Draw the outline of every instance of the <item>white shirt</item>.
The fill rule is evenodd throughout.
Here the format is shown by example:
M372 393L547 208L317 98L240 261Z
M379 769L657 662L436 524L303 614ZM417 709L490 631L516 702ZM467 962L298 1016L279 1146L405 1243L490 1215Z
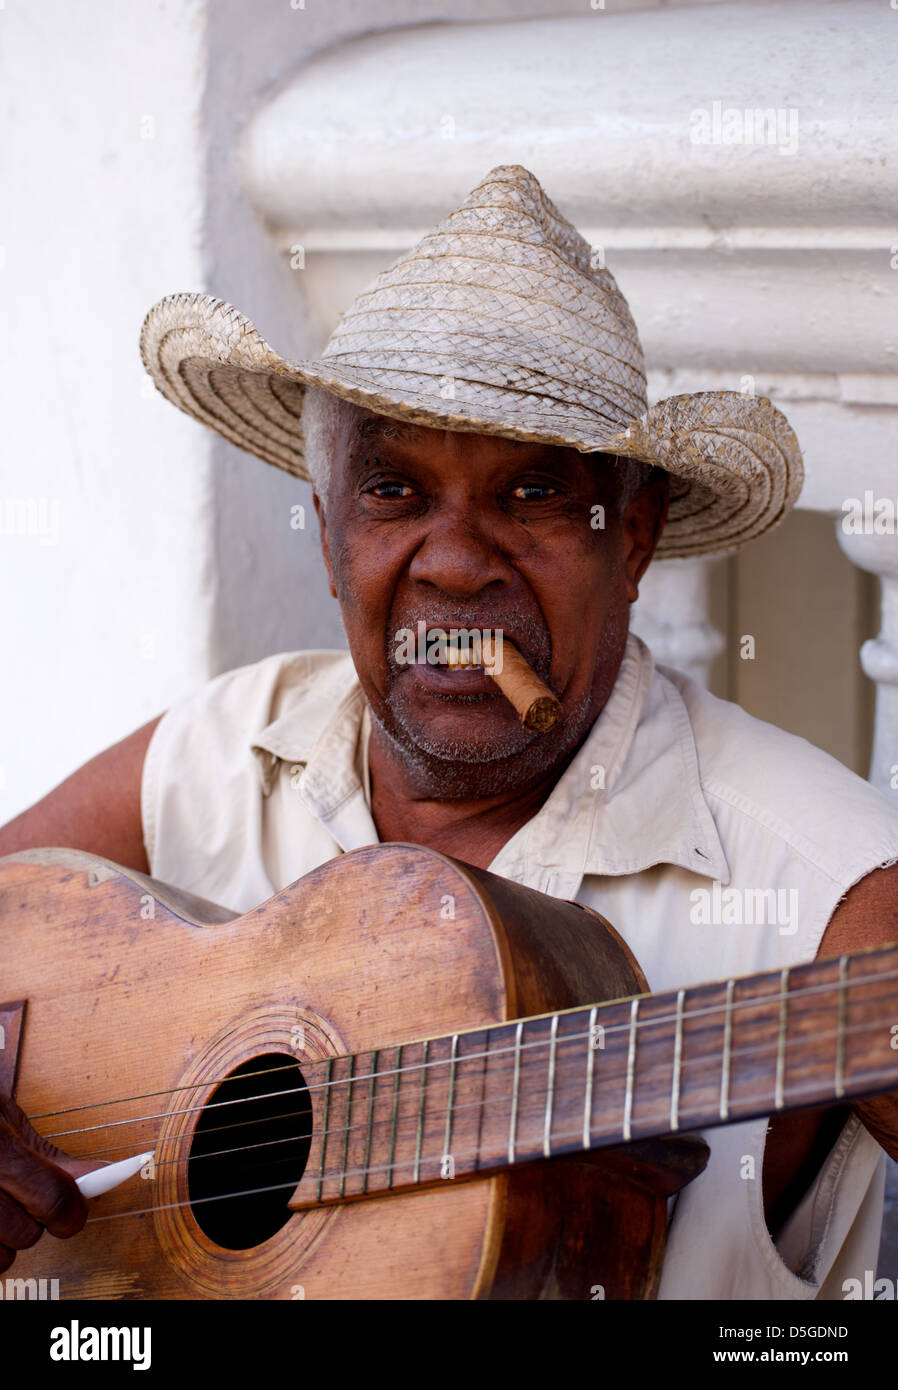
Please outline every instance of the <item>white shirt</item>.
M627 941L655 992L810 961L841 897L865 874L898 858L898 814L886 797L814 747L719 700L681 673L656 665L644 644L631 634L613 692L585 741L538 813L509 840L488 867L497 874L551 895L581 901L607 918ZM240 912L248 911L329 858L379 840L370 810L367 751L371 717L348 652L281 653L218 677L168 711L154 731L145 762L142 790L144 834L152 876ZM678 1196L669 1229L659 1298L841 1299L844 1281L876 1269L881 1226L885 1168L883 1152L856 1118L851 1118L814 1182L774 1243L765 1224L761 1184L766 1119L704 1131L712 1152L707 1169Z

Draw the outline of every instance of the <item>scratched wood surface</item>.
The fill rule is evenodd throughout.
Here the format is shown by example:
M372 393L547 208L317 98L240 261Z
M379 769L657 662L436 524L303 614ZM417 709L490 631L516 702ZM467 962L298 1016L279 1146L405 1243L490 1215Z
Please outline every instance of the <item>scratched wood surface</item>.
M690 1141L532 1165L485 1178L295 1212L277 1235L248 1251L222 1250L205 1236L186 1201L186 1156L194 1115L222 1076L249 1057L272 1051L290 1053L311 1073L330 1056L383 1048L645 989L645 982L619 938L591 913L469 869L431 851L400 845L359 850L323 866L250 913L235 918L92 856L63 850L28 851L0 861L0 1001L28 1001L19 1047L17 1099L38 1129L75 1155L112 1159L157 1148L155 1171L93 1201L89 1226L70 1242L46 1237L15 1261L16 1276L60 1279L60 1298L326 1298L331 1299L590 1298L598 1285L606 1298L652 1296L663 1252L666 1196L702 1168L707 1151ZM321 1125L321 1092L312 1091L314 1124Z

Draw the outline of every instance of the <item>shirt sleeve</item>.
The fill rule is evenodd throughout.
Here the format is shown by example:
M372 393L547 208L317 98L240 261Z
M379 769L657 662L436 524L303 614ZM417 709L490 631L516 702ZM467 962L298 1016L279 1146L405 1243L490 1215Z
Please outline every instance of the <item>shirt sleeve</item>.
M286 653L219 675L169 708L153 732L146 754L141 782L141 808L144 840L151 876L235 910L235 900L259 890L259 902L266 896L267 885L254 870L260 836L261 800L260 767L251 747L253 736L269 722L280 691L282 673L297 654Z

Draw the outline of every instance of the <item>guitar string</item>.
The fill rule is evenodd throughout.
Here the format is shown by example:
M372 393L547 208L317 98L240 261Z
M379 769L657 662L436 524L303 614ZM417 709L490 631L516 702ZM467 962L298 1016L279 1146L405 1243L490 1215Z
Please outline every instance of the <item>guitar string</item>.
M310 1110L296 1110L273 1116L249 1120L235 1121L229 1124L210 1128L203 1131L204 1135L216 1133L223 1134L260 1125L310 1115ZM745 1058L764 1051L771 1052L778 1049L778 1042L769 1041L738 1048L732 1048L730 1054L732 1059ZM843 1036L848 1036L888 1026L888 1021L868 1020L862 1023L851 1025L842 1030ZM137 1141L116 1145L110 1145L86 1155L78 1155L82 1159L99 1158L104 1154L116 1152L123 1149L131 1149ZM316 1134L332 1135L367 1129L367 1122L358 1121L359 1123L330 1128L325 1131L315 1130ZM709 1062L716 1064L722 1055L717 1051L695 1055L690 1061L690 1065L700 1067ZM453 1115L465 1109L480 1105L482 1101L461 1102L455 1101L452 1107ZM258 1146L248 1145L217 1151L213 1154L198 1155L197 1158L204 1157L220 1156L227 1153L238 1153L242 1151L242 1147L253 1148ZM168 1136L166 1143L185 1143L193 1140L193 1133ZM457 1062L466 1062L496 1055L484 1053L458 1056ZM526 1048L546 1047L550 1045L550 1039L541 1039L522 1045L522 1051ZM257 1097L245 1097L222 1103L226 1105L251 1105ZM840 1029L832 1029L818 1034L819 1041L824 1041L832 1037L837 1037ZM304 1088L270 1094L276 1097L302 1093ZM125 1120L114 1123L121 1125L142 1123L145 1119L154 1117L139 1117L132 1121ZM606 1084L610 1084L615 1080L620 1079L622 1073L619 1069L606 1078ZM493 1105L501 1104L508 1099L507 1095L492 1098L489 1103ZM367 1078L391 1075L399 1075L398 1071L379 1073L369 1073ZM392 1100L393 1092L387 1094L382 1091L375 1101ZM417 1070L423 1072L425 1066L419 1066L402 1069L406 1071ZM571 1041L586 1038L586 1033L570 1037ZM166 1160L175 1164L182 1159ZM617 1060L624 1061L622 1054ZM188 1111L170 1113L192 1113ZM359 1080L364 1079L360 1074ZM713 1084L717 1085L716 1078Z
M293 1144L305 1138L322 1140L322 1144L333 1136L350 1136L350 1142L364 1134L371 1134L372 1138L377 1131L392 1123L392 1115L372 1116L371 1120L324 1129L316 1128L307 1134L293 1135L282 1138L208 1152L188 1157L191 1163L208 1158L231 1156L288 1143ZM447 1108L452 1117L453 1125L462 1112L505 1105L511 1098L511 1092L497 1097L460 1102L456 1100ZM545 1117L545 1103L549 1093L548 1085L544 1084L538 1088L531 1088L523 1102L519 1115L525 1114L528 1109L533 1109L542 1122ZM566 1093L571 1092L579 1101L583 1094L583 1078L563 1079L560 1086L555 1088L560 1102L568 1098ZM234 1126L224 1126L217 1130L206 1130L203 1134L228 1132L229 1129L275 1122L299 1117L305 1112L291 1112L287 1114L271 1117L270 1121L264 1119L244 1122ZM769 1099L769 1091L756 1096L731 1098L729 1102L752 1107ZM155 1168L176 1166L184 1162L184 1154L173 1158L155 1160ZM172 1137L164 1141L168 1145L185 1145L193 1140L192 1133ZM349 1170L346 1175L361 1174L367 1171L375 1171L375 1166L368 1169ZM376 1097L375 1108L378 1100L392 1101L391 1093ZM615 1080L623 1080L623 1073L619 1072L608 1080L609 1085ZM790 1098L790 1108L800 1108L793 1094ZM416 1121L416 1116L407 1113L401 1119ZM338 1176L341 1170L324 1173L325 1177ZM440 1105L438 1109L442 1120L445 1114L444 1108ZM719 1090L719 1085L715 1079L715 1095ZM286 1162L290 1159L279 1159L272 1162ZM858 1077L852 1077L852 1083L856 1084ZM590 1128L596 1128L597 1122L592 1122ZM361 1099L356 1105L365 1103ZM664 1105L669 1108L668 1101Z
M728 1004L710 1005L691 1010L684 1010L682 1014L683 1024L698 1018L766 1005L780 1005L783 1000L805 998L811 995L841 990L842 986L839 980L766 996L755 996ZM283 1091L265 1093L252 1099L270 1099L289 1094L326 1090L331 1088L394 1075L398 1072L418 1072L427 1069L450 1065L453 1059L446 1057L400 1067L359 1074ZM135 1124L148 1120L170 1118L195 1111L207 1111L236 1103L233 1099L154 1113L65 1130L48 1132L44 1137L48 1139ZM83 1110L98 1109L158 1095L171 1095L183 1091L219 1086L231 1078L226 1077L221 1081L205 1081L157 1092L82 1105L52 1112L44 1112L32 1115L30 1119L53 1118ZM847 980L847 984L852 987L898 978L898 970ZM518 1049L513 1045L464 1055L463 1060L470 1061L514 1053ZM674 1013L641 1020L637 1019L635 1031L675 1022L678 1016ZM605 1035L630 1033L632 1024L626 1023L603 1026ZM557 1039L557 1044L580 1042L591 1035L591 1031L564 1035ZM516 1020L469 1030L475 1033L515 1027ZM394 1050L396 1045L389 1045L375 1049L366 1049L352 1056L364 1056L367 1051L372 1054ZM522 1044L522 1049L548 1045L549 1039L536 1039ZM708 1060L718 1055L716 1050L693 1057L695 1061ZM287 1070L300 1065L298 1060L270 1070ZM312 1062L313 1067L324 1064L328 1058L319 1058ZM630 1001L614 1001L607 1007L623 1006ZM576 1007L572 1012L588 1012L591 1006ZM539 1016L533 1021L539 1023L549 1022L547 1018ZM252 1075L265 1075L264 1070ZM646 999L658 996L639 996ZM417 1044L409 1043L401 1046L413 1046ZM743 1053L752 1049L742 1048ZM598 1005L597 1015L602 1006ZM754 1044L761 1047L767 1044Z
M226 1133L266 1123L273 1123L302 1116L309 1117L309 1111L290 1112L260 1119L240 1121L208 1130L203 1133ZM863 1034L887 1027L892 1016L891 1012L886 1020L869 1020L841 1029L825 1030L817 1036L819 1042L832 1037L838 1037L840 1030L843 1036ZM315 1128L314 1133L316 1137L329 1137L333 1135L351 1135L353 1131L367 1131L389 1122L385 1119L372 1120L370 1127L367 1120L331 1127L324 1131ZM505 1105L511 1098L511 1092L497 1096L471 1101L454 1101L451 1107L453 1118L463 1111L486 1105L495 1107ZM743 1058L778 1049L778 1041L771 1040L740 1048L732 1048L730 1055L732 1059ZM208 1154L198 1155L192 1161L197 1161L201 1158L236 1154L259 1147L271 1147L267 1145L240 1145ZM719 1050L698 1055L689 1060L691 1065L698 1066L711 1062L716 1064L720 1059ZM193 1142L193 1134L171 1135L163 1140L158 1135L155 1142L168 1144ZM134 1144L123 1144L104 1148L87 1155L78 1155L81 1159L99 1158L102 1154L114 1152L118 1149L131 1148ZM481 1059L495 1054L482 1053L456 1057L458 1063ZM225 1105L251 1105L257 1096L224 1102ZM550 1046L550 1039L540 1039L521 1046L531 1048ZM619 1066L612 1075L606 1078L606 1084L610 1086L613 1082L621 1079L622 1072ZM569 1082L565 1081L562 1085L570 1085L576 1091L582 1091L583 1083L579 1077ZM377 1101L392 1101L394 1092L382 1093L375 1099L372 1111L376 1106ZM183 1156L174 1159L157 1161L156 1167L183 1162ZM117 1121L116 1125L143 1123L146 1116L130 1121ZM285 1097L298 1092L287 1091L272 1093L275 1097ZM270 1142L293 1142L306 1136L296 1135L284 1140ZM368 1073L368 1079L397 1073L375 1073ZM586 1038L590 1034L580 1034L567 1039L571 1041ZM423 1072L424 1067L420 1066L404 1069ZM614 1060L624 1061L622 1055ZM850 1080L853 1084L857 1079L851 1076ZM558 1044L563 1040L556 1040L556 1054ZM751 1097L750 1103L754 1104L755 1097ZM740 1099L740 1104L749 1103ZM187 1111L170 1113L192 1113ZM355 1100L356 1107L361 1102ZM715 1077L714 1086L718 1084Z
M727 1010L734 1011L766 1004L779 1004L783 1000L801 999L810 995L841 989L841 982L837 980L787 990L764 996L752 996L744 1000L735 1001L729 1006L725 1003L684 1010L682 1016L684 1024L693 1019ZM38 1112L31 1115L31 1119L54 1118L84 1110L94 1110L160 1096L174 1095L181 1092L220 1086L232 1078L230 1074L218 1079L205 1080L174 1087L78 1105L49 1112ZM579 1013L588 1013L594 1006L600 1014L603 1009L623 1008L631 1003L631 997L576 1006L557 1011L559 1017ZM852 987L898 978L898 969L850 979L846 983ZM513 1029L519 1020L507 1020L460 1031L459 1036L505 1028ZM636 1025L637 1030L676 1021L676 1013L660 1015L649 1019L639 1018ZM392 1050L397 1044L387 1044L378 1048L364 1049L354 1054L331 1054L331 1061L341 1060L350 1055L358 1056L368 1052ZM300 1064L298 1059L280 1066L258 1070L253 1075L259 1076L288 1070ZM626 1022L605 1027L606 1034L618 1032L630 1034L630 1019ZM712 987L726 988L727 980L701 985L684 987L686 992ZM550 1010L545 1014L524 1018L525 1023L547 1022L553 1016ZM647 1001L678 992L673 990L635 997ZM799 963L786 969L798 969L825 961ZM309 1089L323 1089L327 1085L345 1084L344 1078ZM417 1045L422 1039L413 1039L400 1045L404 1047ZM312 1065L327 1062L328 1056L312 1059ZM438 1059L428 1065L444 1065L451 1059ZM431 1042L450 1039L452 1035L448 1034L439 1039L427 1039ZM839 957L826 958L826 962L837 962ZM352 1080L368 1079L361 1074ZM72 1130L57 1133L76 1133L82 1131ZM887 947L882 950L888 952L897 948ZM158 1115L150 1115L142 1118L158 1118ZM586 1035L565 1035L576 1038ZM770 972L775 977L782 972Z
M42 1137L62 1137L71 1133L89 1133L140 1124L156 1119L163 1119L237 1105L250 1105L257 1100L285 1098L290 1095L303 1095L324 1087L303 1087L212 1103L206 1107L200 1106L107 1122L70 1131L64 1131ZM359 1074L350 1078L342 1078L340 1084L347 1085L412 1072L421 1074L445 1063L446 1059L435 1059L429 1062L413 1064L402 1068ZM778 1047L778 1042L768 1041L730 1049L730 1058L743 1058ZM456 1062L470 1062L503 1055L516 1050L507 1048L488 1052L457 1055ZM688 1060L693 1067L708 1063L716 1064L722 1055L715 1047L709 1052L695 1054ZM888 1025L876 1020L841 1028L842 1033L855 1033ZM223 1132L269 1121L263 1120L236 1121L204 1132ZM537 1039L521 1044L520 1052L549 1046L551 1039ZM556 1040L556 1052L562 1043L582 1042L589 1034L571 1034ZM818 1040L838 1036L840 1029L818 1032ZM306 1111L295 1111L281 1116L272 1116L271 1120L301 1115ZM132 1144L120 1144L97 1152L111 1152L118 1148L130 1148Z
M230 1074L220 1078L193 1083L68 1107L49 1112L35 1112L29 1119L55 1118L85 1110L94 1110L162 1096L169 1096L184 1092L219 1086L232 1078ZM733 1001L730 1012L765 1004L779 1004L784 997L788 1000L804 998L810 995L842 988L839 981L795 988L764 996L752 996L744 1000ZM623 999L596 1002L557 1011L560 1017L580 1012L588 1013L594 1006L599 1013L604 1009L629 1007L630 997ZM684 1023L696 1018L727 1010L727 1003L684 1010L682 1016ZM873 975L849 979L846 983L852 987L874 983L878 980L898 979L898 969ZM491 1031L503 1028L513 1029L519 1020L507 1020L460 1031L460 1035ZM677 1014L667 1014L647 1019L637 1018L637 1030L676 1021ZM251 1074L259 1076L290 1070L300 1064L298 1059L276 1067L261 1069ZM364 1049L354 1054L329 1054L331 1061L343 1060L348 1055L360 1056L366 1052L387 1051L395 1048L396 1044L387 1044L378 1048ZM625 1023L603 1026L605 1033L629 1033L631 1026L629 1020ZM711 987L725 988L728 981L719 981L709 985L685 986L686 992ZM551 1010L547 1013L523 1019L524 1023L545 1022L552 1017ZM634 996L646 1001L678 992L674 990L649 995ZM345 1084L345 1078L308 1089L323 1089L328 1085ZM797 964L787 969L796 969L825 962L817 961ZM437 1059L424 1065L445 1065L450 1059ZM312 1059L312 1066L328 1061L328 1056ZM413 1039L401 1045L405 1047L417 1045L422 1039ZM159 1114L135 1118L135 1122L141 1118L160 1118ZM427 1041L448 1040L453 1035L448 1034L441 1038ZM352 1081L367 1079L370 1074L360 1075ZM58 1134L83 1132L79 1130L54 1132ZM825 960L835 962L840 958L832 957ZM882 949L886 952L897 948L887 947ZM402 1070L417 1069L413 1065ZM565 1035L578 1038L586 1035ZM776 976L781 972L770 972Z
M330 1082L266 1093L253 1097L237 1098L173 1110L156 1112L69 1130L51 1132L41 1137L49 1138L114 1129L158 1119L163 1119L242 1104L249 1104L255 1100L273 1099L325 1090L329 1087L355 1085L365 1080L374 1081L405 1073L421 1073L444 1067L452 1058L439 1058L395 1068L379 1070L336 1079ZM469 1062L514 1054L517 1049L512 1046L457 1056L456 1062ZM732 1049L731 1056L744 1058L758 1052L768 1051L778 1046L778 1042L762 1041ZM709 1052L694 1054L688 1059L693 1066L717 1061L721 1055L718 1048L713 1047ZM847 1031L854 1032L888 1026L888 1018L851 1025ZM557 1040L556 1045L580 1043L592 1035L588 1032L565 1035ZM542 1038L523 1042L520 1051L550 1046L550 1038ZM820 1031L816 1036L821 1040L838 1035L839 1028ZM256 1121L243 1121L219 1127L224 1130L239 1127ZM606 1028L606 1033L629 1030L624 1024L620 1029ZM666 1020L657 1020L645 1020L645 1026ZM771 1001L783 996L770 996ZM375 1051L390 1051L390 1047Z
M222 1201L277 1191L295 1191L303 1179L296 1180L189 1200L162 1203L87 1218L86 1225L138 1216L149 1215L155 1212L196 1206L214 1201ZM416 1161L413 1157L384 1164L371 1165L349 1170L338 1170L324 1174L324 1178L339 1178L368 1177L406 1166L413 1168ZM419 1190L449 1179L438 1178L436 1174L432 1177L421 1182L391 1189L376 1189L372 1192L346 1193L347 1199L381 1195ZM575 1130L553 1136L553 1142L557 1145L573 1140L582 1140L582 1125ZM325 1210L331 1207L348 1204L331 1199L311 1203L301 1210ZM588 1152L599 1152L604 1148L616 1148L623 1143L615 1134L605 1143L592 1145ZM504 1162L494 1167L487 1166L480 1170L475 1169L466 1171L482 1171L483 1175L512 1169L515 1165ZM476 1149L451 1158L464 1162L475 1160L481 1156L481 1149ZM421 1155L417 1160L420 1166L428 1163L442 1165L445 1154L428 1157ZM575 1148L556 1153L553 1157L573 1156L586 1151L580 1142ZM769 1098L766 1093L751 1101L752 1105L764 1106ZM544 1107L538 1105L536 1109L541 1127ZM661 1135L654 1134L643 1137L669 1138L671 1131ZM313 1173L311 1179L317 1182L318 1175ZM716 1127L705 1122L706 1129ZM524 1161L531 1161L531 1155Z

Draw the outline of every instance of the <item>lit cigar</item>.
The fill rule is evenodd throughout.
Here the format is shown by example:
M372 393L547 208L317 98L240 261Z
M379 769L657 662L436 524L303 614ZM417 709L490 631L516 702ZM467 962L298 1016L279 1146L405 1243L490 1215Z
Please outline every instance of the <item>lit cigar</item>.
M506 638L495 644L491 638L484 636L481 649L483 669L496 683L518 713L524 726L538 733L545 733L554 726L561 712L561 703L536 674L518 649ZM447 661L451 666L473 664L474 655L469 648L456 646L450 643L447 648Z

